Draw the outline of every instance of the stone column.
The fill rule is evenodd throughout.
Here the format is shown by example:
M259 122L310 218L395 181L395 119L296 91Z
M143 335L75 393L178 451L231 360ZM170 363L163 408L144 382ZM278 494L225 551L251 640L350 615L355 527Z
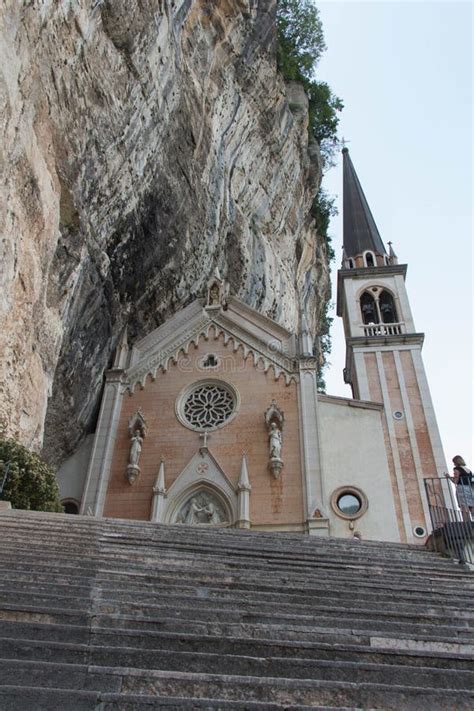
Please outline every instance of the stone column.
M300 432L301 455L303 474L303 486L305 493L306 522L308 534L324 536L329 535L329 521L324 513L325 507L323 481L320 452L320 441L318 415L317 376L317 359L312 357L301 357L299 366L300 376L299 382ZM314 518L314 512L318 510L318 517Z
M151 522L160 523L164 522L165 499L166 495L164 461L162 457L158 474L157 474L153 488L153 495L151 515L150 520Z
M122 369L111 369L106 374L106 382L89 466L80 510L81 514L97 516L102 516L104 507L116 435L121 408L123 393L122 377L124 372Z
M245 528L247 529L251 527L250 516L250 494L251 488L248 475L247 463L245 454L243 454L239 479L237 487L238 501L238 518L236 524L236 528Z

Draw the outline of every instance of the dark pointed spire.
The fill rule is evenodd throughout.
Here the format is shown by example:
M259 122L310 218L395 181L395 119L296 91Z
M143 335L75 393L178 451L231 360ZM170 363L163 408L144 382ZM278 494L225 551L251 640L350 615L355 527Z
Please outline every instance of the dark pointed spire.
M348 149L344 147L342 151L343 157L343 238L346 257L354 257L363 254L367 249L379 255L385 255L386 251L351 160Z

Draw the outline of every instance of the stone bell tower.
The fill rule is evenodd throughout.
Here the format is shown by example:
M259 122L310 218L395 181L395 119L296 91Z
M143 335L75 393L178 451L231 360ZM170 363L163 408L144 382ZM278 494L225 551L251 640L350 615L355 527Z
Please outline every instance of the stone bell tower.
M429 515L423 483L424 477L442 476L446 466L437 424L421 354L424 334L416 331L405 284L407 265L399 264L391 245L387 253L370 210L347 149L343 148L343 262L338 274L337 314L343 318L346 342L346 361L343 379L351 385L354 398L379 402L384 404L384 434L393 493L401 540L411 542L422 542L429 531Z

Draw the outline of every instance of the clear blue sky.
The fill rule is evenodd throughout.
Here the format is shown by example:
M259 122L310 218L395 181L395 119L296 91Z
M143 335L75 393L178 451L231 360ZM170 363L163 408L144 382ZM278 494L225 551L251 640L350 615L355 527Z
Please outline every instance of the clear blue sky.
M340 135L349 140L350 154L384 242L392 241L400 262L408 264L407 287L417 330L426 333L423 356L448 465L455 454L462 454L473 470L473 357L472 166L472 3L466 2L317 1L328 48L318 68L317 78L327 81L345 105L340 124ZM327 393L350 397L350 390L342 381L345 348L341 321L334 315L332 365L326 375ZM342 176L340 163L325 175L324 185L329 192L338 195L337 205L342 212ZM333 267L333 299L335 294L335 276L341 260L342 224L340 215L330 225L337 260Z

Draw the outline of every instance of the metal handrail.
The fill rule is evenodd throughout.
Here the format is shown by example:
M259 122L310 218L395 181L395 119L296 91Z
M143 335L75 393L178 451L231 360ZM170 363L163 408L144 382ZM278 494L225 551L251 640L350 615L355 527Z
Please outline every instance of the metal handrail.
M461 563L468 563L474 566L474 523L470 517L469 512L461 511L456 498L450 475L446 474L442 477L425 478L424 482L432 526L432 532L430 540L435 550L456 559Z

